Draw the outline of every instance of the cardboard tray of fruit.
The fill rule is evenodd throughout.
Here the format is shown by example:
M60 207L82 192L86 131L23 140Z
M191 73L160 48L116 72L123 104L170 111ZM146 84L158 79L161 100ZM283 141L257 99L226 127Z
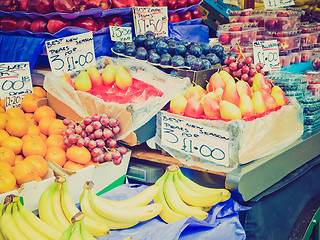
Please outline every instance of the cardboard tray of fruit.
M87 116L96 113L106 113L111 117L118 119L121 130L116 140L122 140L127 144L132 146L137 144L137 140L134 131L142 126L146 123L154 116L179 92L183 94L187 89L190 84L189 78L180 78L171 76L154 67L149 64L131 60L132 59L121 58L117 59L109 57L101 57L97 59L97 70L101 73L107 65L124 66L132 77L154 88L163 93L157 96L156 95L146 98L146 89L137 89L143 91L135 101L124 103L120 103L116 101L107 102L97 96L85 91L77 90L56 74L52 72L46 73L43 85L47 92L49 106L51 106L59 115L76 121L80 121ZM123 94L127 95L132 91L138 91L131 87L126 90L121 90ZM81 71L70 73L73 81L81 72ZM120 92L117 86L115 86L116 91Z

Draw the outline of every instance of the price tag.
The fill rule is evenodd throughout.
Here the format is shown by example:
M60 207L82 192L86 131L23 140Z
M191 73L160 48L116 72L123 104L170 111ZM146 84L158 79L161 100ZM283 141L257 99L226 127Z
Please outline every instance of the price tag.
M254 62L255 64L259 63L263 63L264 65L263 70L267 71L274 70L279 70L280 68L279 51L277 40L270 40L268 41L255 41L253 44Z
M264 0L264 5L266 9L280 8L282 7L295 5L295 4L294 0Z
M132 28L130 27L125 27L113 26L109 26L110 30L110 34L112 42L113 41L128 42L132 42Z
M161 144L184 153L192 155L209 161L214 162L220 165L229 166L229 157L228 153L229 141L229 132L205 126L188 121L175 114L171 114L164 111L162 115L161 136Z
M168 36L168 14L167 7L133 7L134 26L135 30L135 34L137 35L146 33L147 31L151 31L155 33L157 37L158 36L164 36L164 37Z
M28 93L33 93L33 87L32 82L29 65L29 62L16 62L14 63L0 63L0 94L1 98L6 99L5 104L7 109L13 107L20 106L21 98Z
M62 38L46 41L46 48L50 64L51 70L56 73L61 74L64 72L69 72L83 69L95 64L95 57L92 32L88 32L86 33L80 34Z

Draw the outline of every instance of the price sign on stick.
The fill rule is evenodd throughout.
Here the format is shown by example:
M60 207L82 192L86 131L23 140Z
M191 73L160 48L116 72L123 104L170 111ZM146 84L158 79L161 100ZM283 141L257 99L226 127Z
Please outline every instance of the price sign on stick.
M62 38L46 41L46 48L50 64L51 70L54 72L61 74L64 72L69 72L79 70L86 68L91 65L95 65L95 57L92 32L88 32L86 33L80 34Z
M263 69L267 71L274 70L279 70L280 68L279 50L277 40L271 40L267 41L255 41L253 44L254 62L255 64L259 63L263 63L264 64L264 68Z
M214 162L220 165L229 166L229 157L228 153L229 139L229 133L225 131L211 127L201 125L187 120L175 114L171 114L164 111L162 116L161 137L161 144L186 154L192 155L208 161Z
M158 36L164 36L164 37L168 36L168 16L167 7L133 7L134 26L135 30L135 34L137 35L146 33L147 31L151 31L155 33L157 37Z
M295 5L295 4L294 0L264 0L264 4L266 9L270 9L282 7Z
M110 30L110 34L112 42L113 41L128 42L132 42L132 31L131 27L123 27L113 26L109 26Z
M7 109L14 107L19 107L23 96L27 94L33 92L33 87L32 82L29 65L29 62L14 62L10 63L0 63L0 92L1 98L6 99L5 104Z

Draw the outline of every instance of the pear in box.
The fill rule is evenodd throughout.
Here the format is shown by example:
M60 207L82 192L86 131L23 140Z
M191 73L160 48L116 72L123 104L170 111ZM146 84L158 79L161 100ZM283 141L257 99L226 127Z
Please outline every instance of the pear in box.
M90 78L92 85L92 86L96 87L94 86L99 86L103 85L103 82L102 77L99 72L97 68L94 66L90 66L87 68L87 72Z
M226 83L230 80L233 80L234 82L234 78L227 72L222 70L223 71L219 71L219 74L222 80Z
M286 96L282 89L278 86L274 85L272 89L271 94L274 98L275 99L278 106L282 106L286 104L287 101Z
M226 84L224 80L223 81L219 73L220 72L215 72L210 78L208 83L206 87L207 91L210 92L214 91L219 88L222 88L224 90L226 86Z
M124 90L133 85L133 81L132 77L124 66L119 66L116 72L116 77L115 81L117 86L122 90Z
M194 118L198 118L204 113L203 111L203 107L201 102L200 99L193 98L189 98L187 101L187 104L184 113L184 115L190 117Z
M204 114L209 117L220 117L220 111L219 104L219 100L215 99L215 95L213 92L209 92L206 96L204 96L201 100L203 106Z
M233 78L228 80L227 79L225 91L223 92L222 99L234 104L237 106L239 106L240 102L240 97L238 92L236 86L234 79Z
M253 91L257 91L261 89L263 89L268 92L271 93L271 85L268 80L267 80L263 74L259 73L258 73L254 76L253 80L252 89Z
M74 84L72 80L70 75L66 72L63 72L63 74L61 78L66 82L72 86L74 89Z
M243 118L253 116L255 115L255 109L253 103L251 99L248 95L243 93L244 94L240 94L240 103L239 108L241 112Z
M92 84L88 72L84 70L80 72L80 73L77 77L74 85L76 90L87 91L91 90L92 86Z
M102 77L103 83L107 85L110 84L114 83L116 78L116 74L117 70L116 70L115 66L114 66L110 64L108 65L104 68L104 69L102 73Z
M262 96L261 92L260 91L256 91L253 93L252 100L256 113L259 114L261 114L265 112L267 109L267 107Z
M187 103L187 99L182 95L180 94L176 96L170 101L170 110L171 112L176 114L180 114L184 113Z
M268 92L263 89L260 90L260 91L262 95L264 101L267 107L267 109L271 109L277 107L277 103L274 97Z
M221 118L228 120L242 119L242 115L240 110L239 107L232 103L225 100L223 100L219 103L220 111Z
M248 83L249 82L246 82L242 80L236 82L236 87L239 94L239 95L244 94L248 95L251 99L252 98L253 92Z

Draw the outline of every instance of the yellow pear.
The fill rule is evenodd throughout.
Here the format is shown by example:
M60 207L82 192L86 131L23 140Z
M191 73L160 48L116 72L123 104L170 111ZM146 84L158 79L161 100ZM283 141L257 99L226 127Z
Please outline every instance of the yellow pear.
M92 86L92 84L88 72L84 70L80 72L80 73L77 77L75 81L74 86L76 90L87 91L91 90Z
M107 85L110 84L114 83L116 78L116 74L117 70L116 69L113 65L109 64L110 65L107 65L104 69L102 73L102 77L103 83Z
M99 86L103 85L103 82L102 77L99 72L97 68L96 67L91 65L87 68L87 72L90 78L92 85L93 86Z
M240 110L239 107L234 104L229 102L225 100L222 100L219 104L221 118L229 120L242 119L242 115Z
M278 106L282 106L286 104L287 101L286 96L282 89L278 86L274 85L272 89L271 94L274 98Z
M219 74L222 80L226 83L230 80L231 80L235 81L233 77L227 72L222 70L223 71L219 71Z
M259 114L264 113L267 109L267 107L262 96L261 92L258 90L253 93L252 100L256 113Z
M255 109L253 103L251 99L247 94L244 93L240 95L240 103L239 108L241 112L243 118L244 117L249 117L254 115L255 113Z
M176 96L170 101L170 110L171 112L176 114L180 114L184 113L187 103L187 99L182 95L180 94Z
M120 66L117 70L116 73L116 77L115 81L117 86L122 90L126 89L131 86L132 86L133 82L133 81L132 77L124 66Z

